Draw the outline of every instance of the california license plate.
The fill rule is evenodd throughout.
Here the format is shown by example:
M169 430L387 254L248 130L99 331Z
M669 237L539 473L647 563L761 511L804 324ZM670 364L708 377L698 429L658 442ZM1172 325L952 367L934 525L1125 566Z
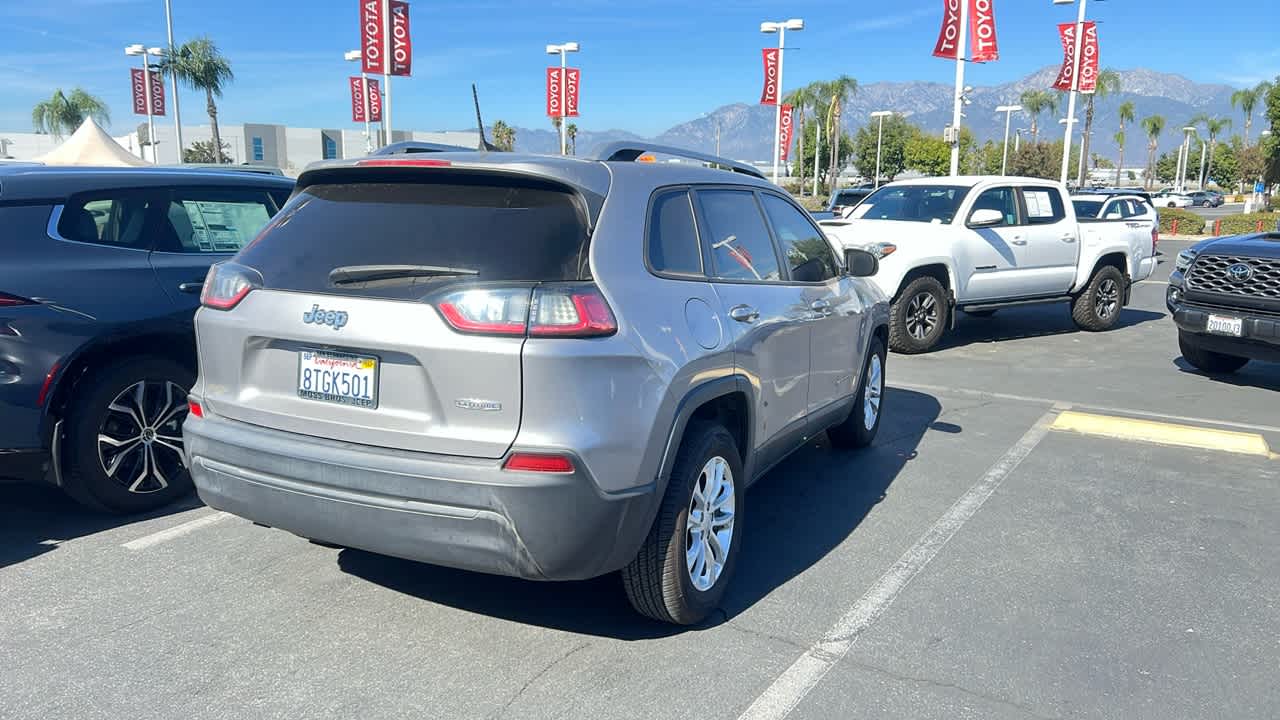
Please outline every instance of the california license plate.
M1243 335L1243 323L1242 319L1233 317L1216 315L1209 315L1206 328L1209 333L1240 337Z
M373 409L378 405L378 381L379 361L376 357L316 350L301 350L299 354L299 366L297 380L297 394L303 398Z

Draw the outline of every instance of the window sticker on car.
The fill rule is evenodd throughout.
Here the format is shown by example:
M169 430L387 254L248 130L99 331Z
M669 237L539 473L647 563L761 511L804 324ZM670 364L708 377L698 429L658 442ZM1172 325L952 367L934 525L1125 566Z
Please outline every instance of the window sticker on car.
M1046 218L1054 216L1054 208L1048 191L1029 190L1024 192L1024 196L1026 203L1028 216L1032 218Z

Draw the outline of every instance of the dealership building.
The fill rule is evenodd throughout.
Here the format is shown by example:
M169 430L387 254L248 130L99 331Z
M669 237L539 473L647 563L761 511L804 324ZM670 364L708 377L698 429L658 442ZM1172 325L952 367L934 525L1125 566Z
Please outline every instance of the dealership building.
M321 160L364 156L367 147L363 129L298 128L275 124L246 123L219 125L220 136L233 163L276 167L291 175L296 175L309 164ZM0 131L0 159L33 160L59 146L64 139L38 133ZM427 132L396 129L391 136L394 142L413 140L474 148L478 147L478 133L474 131ZM156 139L154 150L159 164L174 164L179 162L172 123L158 118L155 123ZM113 137L134 155L151 160L154 146L146 144L147 126L143 122L136 131ZM183 126L183 146L190 147L194 142L211 140L211 128L207 125ZM380 134L375 124L373 131L373 145L378 147Z

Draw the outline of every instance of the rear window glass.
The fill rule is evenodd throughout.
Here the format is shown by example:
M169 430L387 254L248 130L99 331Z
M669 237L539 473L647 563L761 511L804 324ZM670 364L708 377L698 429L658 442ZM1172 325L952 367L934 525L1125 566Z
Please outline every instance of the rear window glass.
M859 204L854 212L853 219L905 221L950 224L970 188L955 186L913 185L884 187L873 193Z
M313 185L299 192L268 227L263 236L243 249L236 261L261 271L266 288L407 298L419 297L451 282L588 280L588 235L578 198L552 184L454 175L424 182L369 182ZM366 282L334 281L332 270L387 266L418 266L439 270L439 275L372 279Z
M1077 216L1081 218L1096 218L1100 214L1103 204L1101 201L1078 200L1071 200Z

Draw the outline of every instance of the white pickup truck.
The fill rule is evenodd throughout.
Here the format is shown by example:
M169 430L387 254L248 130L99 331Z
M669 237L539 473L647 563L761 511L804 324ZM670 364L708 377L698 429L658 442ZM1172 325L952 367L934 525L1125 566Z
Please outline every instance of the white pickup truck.
M880 257L880 272L872 278L891 299L890 348L901 353L919 353L932 349L955 322L956 310L985 317L1006 306L1070 301L1073 319L1081 329L1097 331L1113 328L1128 300L1131 283L1150 277L1157 264L1158 225L1148 218L1102 219L1078 218L1065 187L1058 183L1034 178L1003 177L944 177L895 182L882 187L842 218L819 222L829 237L845 247L867 249Z

